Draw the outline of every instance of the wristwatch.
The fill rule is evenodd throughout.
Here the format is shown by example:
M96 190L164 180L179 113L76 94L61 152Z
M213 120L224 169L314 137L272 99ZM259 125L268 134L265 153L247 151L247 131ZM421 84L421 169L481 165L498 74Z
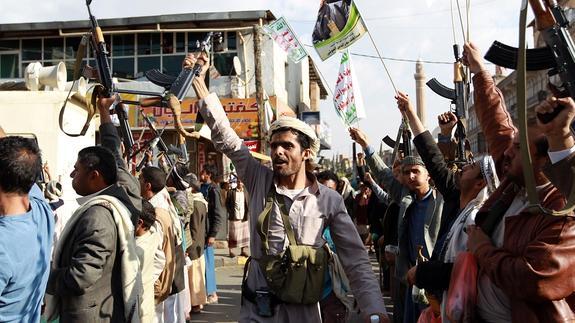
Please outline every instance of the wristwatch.
M374 315L376 314L370 316L370 323L378 323L380 322L380 318L379 315Z

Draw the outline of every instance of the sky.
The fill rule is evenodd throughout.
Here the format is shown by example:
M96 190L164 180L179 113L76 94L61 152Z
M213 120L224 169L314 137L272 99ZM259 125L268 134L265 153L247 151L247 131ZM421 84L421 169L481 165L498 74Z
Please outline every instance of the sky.
M357 5L382 56L386 58L409 60L422 59L427 79L435 77L442 83L452 88L453 68L453 55L452 46L454 42L450 5L450 0L409 0L405 1L355 0ZM271 10L276 17L284 16L290 24L303 44L311 44L311 35L321 0L230 0L208 1L92 0L92 12L98 19L119 17L182 13L253 10ZM364 130L377 149L382 138L389 134L394 139L400 122L400 115L395 105L394 92L380 59L353 54L375 56L376 50L366 35L350 48L353 63L363 95L367 119L360 121L360 128ZM470 0L470 37L484 52L495 39L516 46L518 42L518 20L521 1L501 0ZM21 0L17 1L1 0L0 23L12 23L81 20L88 19L84 0ZM321 152L326 158L339 153L351 155L351 142L346 130L338 119L333 106L332 97L328 97L321 105L322 120L330 124L332 135L332 150ZM409 62L384 59L397 88L415 98L415 62ZM339 67L340 54L322 62L313 49L308 47L309 52L326 80L325 86L334 88ZM427 108L427 128L434 129L437 125L436 116L449 108L449 102L426 88ZM453 0L455 20L455 35L458 43L463 44L462 32L456 9L456 0ZM466 0L459 0L463 11ZM487 67L494 70L493 65Z

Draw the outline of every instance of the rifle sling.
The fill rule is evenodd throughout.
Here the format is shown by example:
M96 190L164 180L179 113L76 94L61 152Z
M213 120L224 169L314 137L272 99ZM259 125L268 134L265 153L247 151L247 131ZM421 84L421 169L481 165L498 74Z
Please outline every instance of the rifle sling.
M60 110L59 115L59 127L62 132L68 136L73 137L77 137L84 136L89 128L90 127L90 123L93 117L96 113L95 109L97 96L96 94L96 90L95 88L93 94L91 97L91 105L87 105L86 110L87 108L87 115L86 120L80 132L76 134L69 133L64 129L63 124L65 110L68 102L68 96Z
M521 150L521 155L523 167L523 174L529 202L532 205L540 205L536 189L535 180L532 167L532 163L529 146L528 135L527 115L526 84L526 47L525 30L528 5L526 1L521 9L519 30L520 34L519 43L519 48L517 76L517 100L519 131Z
M257 230L262 242L262 246L264 253L269 250L268 236L269 230L269 224L273 207L276 201L279 205L282 220L288 239L290 245L298 245L289 217L285 203L285 196L278 196L273 181L266 197L265 207L258 217Z

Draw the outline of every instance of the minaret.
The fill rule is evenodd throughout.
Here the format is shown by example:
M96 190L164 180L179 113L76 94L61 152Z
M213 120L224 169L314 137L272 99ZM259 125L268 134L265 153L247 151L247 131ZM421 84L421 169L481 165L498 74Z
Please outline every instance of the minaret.
M416 72L414 76L416 83L416 106L417 114L423 125L423 126L427 128L426 121L426 105L425 94L426 78L424 70L423 65L419 58L416 64Z

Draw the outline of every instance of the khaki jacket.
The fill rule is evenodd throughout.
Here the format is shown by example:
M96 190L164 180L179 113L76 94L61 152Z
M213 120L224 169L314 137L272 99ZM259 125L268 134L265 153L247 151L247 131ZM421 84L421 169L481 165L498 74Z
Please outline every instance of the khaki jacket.
M165 257L165 265L164 269L155 283L154 290L156 305L162 302L170 295L176 269L175 252L175 236L172 225L172 219L168 211L162 208L155 208L156 214L156 221L161 225L162 239L162 247Z

